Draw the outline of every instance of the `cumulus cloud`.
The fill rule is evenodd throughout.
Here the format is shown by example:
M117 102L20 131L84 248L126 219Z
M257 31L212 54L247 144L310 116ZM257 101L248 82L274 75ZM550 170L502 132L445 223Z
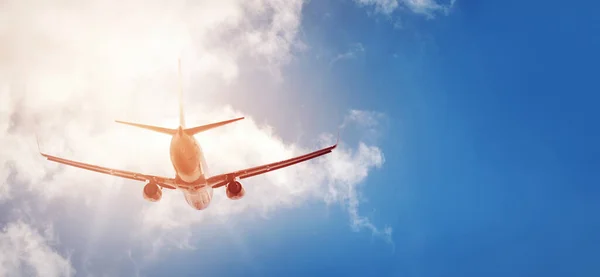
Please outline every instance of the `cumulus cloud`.
M276 210L295 207L312 200L341 204L349 211L352 227L358 230L366 229L390 241L391 229L380 229L359 213L359 187L373 169L383 166L385 156L376 145L360 141L354 144L342 143L334 153L312 161L250 179L244 182L248 195L241 201L229 201L222 190L217 190L210 208L201 212L190 209L179 191L166 191L160 203L148 203L140 197L143 184L44 161L37 152L35 133L39 135L43 151L62 157L110 167L166 176L174 175L168 154L169 137L113 123L114 118L172 127L177 125L177 59L181 56L183 62L187 125L202 124L247 115L246 120L199 135L212 175L288 158L333 143L336 137L326 132L317 140L294 144L281 139L272 127L257 123L251 116L222 103L218 90L239 79L244 70L258 69L270 74L278 72L290 59L292 51L298 43L296 36L301 20L302 1L257 0L165 1L119 0L53 1L16 0L3 2L0 14L0 144L6 146L0 154L0 204L18 212L8 216L0 215L0 222L7 226L5 233L12 238L14 229L37 241L42 253L51 253L51 246L43 246L43 240L19 220L62 222L54 225L56 236L62 243L54 247L77 253L71 261L79 273L120 275L108 266L125 261L137 266L136 257L153 258L165 247L194 248L194 227L227 222L239 215L264 217ZM368 119L369 112L349 111L343 126L374 126L376 119ZM54 255L45 266L60 276L74 272L64 258ZM260 88L250 87L244 93L254 93L259 97ZM24 262L6 270L16 274ZM83 234L89 237L81 241L71 234ZM6 249L19 249L20 245L7 243ZM278 107L264 107L277 112ZM107 246L105 242L114 242L115 246Z
M372 6L379 12L386 14L390 14L402 6L406 7L415 13L424 15L429 18L434 18L436 13L447 14L454 4L456 0L450 0L450 2L445 4L440 3L438 0L354 0L359 4L368 6Z
M53 250L51 246L53 233L51 228L45 229L45 234L41 234L31 226L21 221L17 221L6 226L0 232L0 276L72 276L75 272L68 259Z

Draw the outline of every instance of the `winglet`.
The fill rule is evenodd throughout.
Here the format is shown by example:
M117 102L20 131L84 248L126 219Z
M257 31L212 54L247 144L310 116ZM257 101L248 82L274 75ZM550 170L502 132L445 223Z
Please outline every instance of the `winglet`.
M41 149L39 141L39 137L37 133L37 132L35 133L37 146L38 147L38 151L40 155L46 158L48 158L48 155L42 152Z
M336 142L335 143L332 147L332 149L336 148L339 142L340 138L341 127L340 129L339 127L337 134Z
M38 151L41 155L42 153L40 146L39 139L37 132L35 133L36 139L36 140Z

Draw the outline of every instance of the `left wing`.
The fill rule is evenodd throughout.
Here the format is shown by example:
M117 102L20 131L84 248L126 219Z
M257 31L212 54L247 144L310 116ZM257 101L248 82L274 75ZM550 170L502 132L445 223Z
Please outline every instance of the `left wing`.
M336 144L304 155L281 161L259 166L236 171L234 172L214 176L207 179L207 183L213 187L213 188L217 188L223 186L237 178L242 179L251 177L293 165L302 162L327 154L332 152L332 150L336 148L338 143L336 141Z
M80 168L111 175L115 176L139 181L152 182L164 188L172 189L176 189L177 185L175 179L158 176L144 174L128 171L108 168L75 161L70 160L46 154L40 152L40 154L48 159L48 160Z

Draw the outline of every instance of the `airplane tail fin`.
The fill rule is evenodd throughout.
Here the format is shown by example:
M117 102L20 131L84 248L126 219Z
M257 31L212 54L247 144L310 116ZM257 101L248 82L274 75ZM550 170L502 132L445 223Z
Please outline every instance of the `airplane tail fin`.
M239 120L244 119L244 117L228 120L210 124L189 128L185 128L184 106L183 103L183 87L181 65L181 59L178 59L178 68L179 98L179 112L180 126L186 134L190 135L194 135L205 131L231 123ZM166 129L170 132L171 132L171 129ZM173 130L173 132L177 132L177 130Z
M184 108L183 105L183 87L182 78L181 63L181 59L178 59L178 80L179 90L178 94L179 98L179 119L180 123L179 123L181 128L185 128Z
M184 129L184 132L189 135L194 135L208 130L228 124L237 121L244 119L244 117L239 117L241 118L230 119L232 120L227 120L215 123L200 126Z
M179 121L180 126L179 129L172 129L155 126L141 124L116 120L117 124L118 123L124 124L140 128L151 130L157 132L171 135L175 135L179 130L183 130L186 134L190 135L194 135L208 130L228 124L245 118L243 117L233 119L210 124L189 128L185 128L185 123L183 101L183 89L181 69L181 61L179 58L178 63L178 70L179 76L178 80L179 86Z
M157 132L166 134L173 135L177 133L177 129L172 129L155 126L141 124L129 122L122 121L116 120L117 123L125 124L128 125L145 129L151 130Z

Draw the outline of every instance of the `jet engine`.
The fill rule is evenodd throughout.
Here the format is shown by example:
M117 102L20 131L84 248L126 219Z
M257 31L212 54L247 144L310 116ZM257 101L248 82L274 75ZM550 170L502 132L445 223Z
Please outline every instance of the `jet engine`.
M144 198L145 199L152 202L156 202L160 200L162 196L162 191L160 187L156 184L152 183L149 183L144 186L143 192L143 196Z
M227 183L226 192L227 196L229 199L236 200L241 199L245 194L245 190L240 182L237 181L233 181L228 184Z

